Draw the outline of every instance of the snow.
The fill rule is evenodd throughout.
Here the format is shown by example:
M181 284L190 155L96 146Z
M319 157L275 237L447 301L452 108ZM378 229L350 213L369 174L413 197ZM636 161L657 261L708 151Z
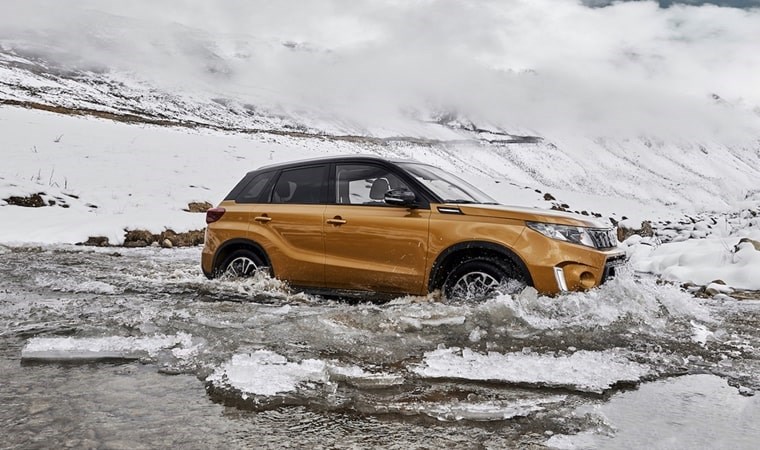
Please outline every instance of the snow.
M638 271L655 273L670 281L708 286L722 293L731 294L732 288L754 290L760 290L760 252L750 243L739 244L740 238L744 237L760 241L760 230L746 231L729 238L714 237L702 239L690 239L679 242L670 242L654 247L646 245L631 245L628 249L633 267ZM717 280L726 284L712 283Z
M240 136L145 126L141 127L102 120L92 120L13 108L0 108L0 125L4 160L0 170L0 198L44 192L43 199L56 201L56 206L33 208L0 205L0 215L4 223L0 238L1 242L73 243L86 241L89 236L106 236L114 245L123 242L125 229L146 229L157 234L169 227L178 232L204 228L204 215L182 211L190 201L218 202L247 171L271 162L271 155L276 152L279 160L306 158L332 149L310 149L306 146L279 144L276 139L263 139L256 142Z
M569 355L541 354L531 352L502 354L497 352L479 353L467 348L442 348L425 354L423 362L411 370L416 374L425 378L446 378L511 383L516 384L520 383L551 387L562 387L585 392L601 393L618 383L627 383L638 382L650 373L650 367L628 360L620 350L607 350L599 352L581 350Z

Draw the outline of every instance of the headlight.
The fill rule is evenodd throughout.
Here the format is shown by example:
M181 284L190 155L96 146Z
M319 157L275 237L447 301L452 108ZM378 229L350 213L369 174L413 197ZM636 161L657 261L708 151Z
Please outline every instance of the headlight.
M548 237L555 239L596 248L587 228L581 227L555 224L536 222L526 222L526 225L530 228Z

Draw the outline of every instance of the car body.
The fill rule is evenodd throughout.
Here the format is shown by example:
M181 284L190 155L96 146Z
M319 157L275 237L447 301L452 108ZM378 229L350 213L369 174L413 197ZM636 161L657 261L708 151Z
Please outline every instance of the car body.
M610 277L623 258L612 229L586 217L555 211L499 205L476 188L436 167L412 161L394 161L368 156L345 156L306 160L264 167L248 173L216 208L207 211L207 228L201 268L209 278L224 274L247 275L266 266L271 274L293 286L316 292L347 294L425 295L441 288L446 296L479 296L512 279L546 294L594 288Z

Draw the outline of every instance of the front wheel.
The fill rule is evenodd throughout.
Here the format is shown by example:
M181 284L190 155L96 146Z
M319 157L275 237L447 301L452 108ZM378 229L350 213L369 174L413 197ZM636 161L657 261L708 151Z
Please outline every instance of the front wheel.
M519 287L524 287L526 283L517 270L498 258L486 257L476 257L462 262L451 271L443 283L443 293L446 298L473 301L483 300L498 293L514 290Z
M265 268L265 264L259 256L249 250L242 249L235 251L227 257L219 267L218 272L219 276L227 278L237 278L253 276L256 272Z

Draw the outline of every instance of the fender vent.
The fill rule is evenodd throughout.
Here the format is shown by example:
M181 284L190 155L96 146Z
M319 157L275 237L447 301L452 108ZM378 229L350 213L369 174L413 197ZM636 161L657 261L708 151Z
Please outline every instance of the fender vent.
M461 210L456 207L440 206L437 208L439 213L446 214L457 214L461 215L463 214Z

